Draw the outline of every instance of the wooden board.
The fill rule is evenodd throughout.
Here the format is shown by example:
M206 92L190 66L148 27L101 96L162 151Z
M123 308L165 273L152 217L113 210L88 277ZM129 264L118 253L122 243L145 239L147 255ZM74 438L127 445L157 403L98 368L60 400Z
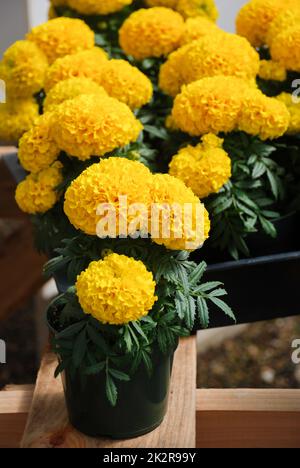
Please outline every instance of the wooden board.
M248 389L218 390L197 390L197 448L300 448L300 390L264 390Z
M195 448L196 408L196 337L191 337L181 341L175 356L168 413L162 425L157 429L148 435L129 440L115 441L108 439L97 439L84 436L71 427L68 421L62 387L61 378L55 380L53 376L55 368L57 364L55 356L48 353L43 360L36 384L33 401L23 439L21 444L22 448L146 448Z
M0 448L18 448L23 434L31 403L34 389L34 386L11 386L4 389L6 390L0 392Z

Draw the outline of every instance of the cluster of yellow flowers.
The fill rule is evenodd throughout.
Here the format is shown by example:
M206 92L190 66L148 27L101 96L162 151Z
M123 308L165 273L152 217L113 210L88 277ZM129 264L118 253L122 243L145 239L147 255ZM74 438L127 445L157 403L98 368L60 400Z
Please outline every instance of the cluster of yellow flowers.
M235 130L240 130L252 135L259 136L262 140L278 138L283 135L288 129L290 117L285 105L274 98L269 98L256 88L245 81L236 77L217 76L196 81L184 87L175 99L172 113L172 117L177 128L193 136L200 136L208 133L231 132Z
M266 45L269 47L271 56L273 61L278 63L278 69L274 64L270 64L268 69L266 64L263 65L260 77L268 79L269 75L273 79L284 82L282 69L300 72L300 7L299 0L250 0L240 11L237 18L237 32L247 38L253 46L262 46Z
M24 181L19 184L16 191L16 200L19 206L25 213L34 214L44 213L53 207L59 199L60 195L59 191L57 189L63 180L61 163L55 162L53 165L41 171L37 174L29 174Z
M218 11L214 0L145 0L147 5L150 7L162 6L170 8L176 10L185 18L196 17L200 16L209 18L214 21L218 18Z
M82 15L106 15L110 14L115 13L121 10L125 7L133 3L133 0L51 0L51 8L50 10L53 14L53 7L61 6L65 6L71 8L77 12Z
M23 134L30 129L38 112L38 105L33 101L33 96L44 88L49 65L58 58L84 50L93 49L95 40L94 33L83 21L67 18L57 18L33 29L27 35L25 40L18 41L7 49L0 64L0 79L5 83L6 89L7 106L1 105L0 111L3 118L0 124L0 141L5 141L11 143L16 143Z
M141 163L121 158L107 158L89 167L76 179L72 183L65 195L64 210L70 221L75 227L90 235L96 235L98 223L101 219L101 214L97 213L97 207L110 205L115 209L117 223L116 228L117 235L126 236L136 234L137 230L147 234L151 232L151 222L152 206L159 204L163 214L158 218L159 225L152 237L153 241L175 250L185 250L188 242L196 244L191 251L203 244L209 233L209 222L208 215L203 206L193 192L181 181L167 174L160 174L154 175ZM184 229L180 238L175 236L178 230L176 213L170 213L170 209L175 203L184 209L187 203L191 208L191 212L186 214ZM147 209L147 213L142 213L145 217L136 225L135 221L137 214L127 210L125 214L120 205L120 196L127 196L127 207L141 205ZM165 237L163 227L163 221L169 216L170 232Z
M156 284L153 278L152 273L148 271L143 263L127 256L115 254L110 254L103 259L97 262L92 262L85 271L80 274L77 279L76 286L77 295L81 306L85 313L92 316L99 321L105 324L120 325L139 320L143 317L148 315L154 304L158 299L155 295Z
M201 199L202 199L213 193L216 193L227 183L231 176L231 160L227 153L223 150L222 146L223 140L212 134L208 134L202 137L202 142L195 146L187 146L179 150L178 154L174 156L170 164L170 174L180 179Z
M168 59L161 67L159 82L161 88L165 93L175 96L180 90L183 84L188 84L203 78L208 77L221 75L230 76L236 76L241 78L254 80L259 70L259 57L257 53L246 39L236 35L223 33L224 34L207 35L184 46L171 54Z

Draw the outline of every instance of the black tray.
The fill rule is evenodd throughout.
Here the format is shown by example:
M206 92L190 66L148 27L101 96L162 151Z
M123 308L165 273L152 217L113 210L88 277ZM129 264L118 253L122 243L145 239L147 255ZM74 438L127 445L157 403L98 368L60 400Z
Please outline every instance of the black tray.
M228 294L228 302L236 313L237 323L248 323L265 320L270 320L281 317L286 317L300 314L300 250L292 252L236 261L231 261L210 265L205 276L206 281L223 281ZM210 328L232 325L232 321L212 305Z

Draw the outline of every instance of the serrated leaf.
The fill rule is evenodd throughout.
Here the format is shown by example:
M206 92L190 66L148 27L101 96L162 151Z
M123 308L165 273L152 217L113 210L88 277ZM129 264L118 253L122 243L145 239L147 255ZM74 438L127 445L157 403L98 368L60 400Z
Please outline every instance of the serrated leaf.
M197 300L197 307L198 315L200 323L203 328L208 328L209 324L209 311L206 300L204 298L200 297L198 297Z
M185 317L187 306L187 300L183 293L181 291L177 291L176 294L175 299L175 303L176 311L180 319L182 319Z
M118 380L126 382L130 381L130 376L120 371L115 369L109 368L108 371L111 376Z
M57 334L56 338L59 339L64 339L73 337L81 331L86 325L86 321L81 321L83 322L77 323L75 324L70 326L61 332Z
M195 285L196 284L200 281L204 274L207 268L207 264L205 262L201 262L192 272L189 276L189 282L191 286Z
M100 363L99 363L89 366L85 368L84 373L87 375L96 375L103 371L105 367L105 361Z
M208 282L201 285L194 289L193 292L195 294L202 292L206 292L211 290L215 288L223 285L223 283L221 282L214 281L212 282Z
M107 373L106 378L106 393L108 400L113 407L115 407L117 402L118 392L117 393L117 388L113 380L109 374L110 373Z
M210 300L219 308L228 316L236 322L236 319L235 315L232 310L225 302L218 298L214 297L209 297Z
M187 304L187 308L185 321L188 328L189 329L191 330L193 328L195 320L196 308L196 306L195 301L193 297L189 296L188 299Z

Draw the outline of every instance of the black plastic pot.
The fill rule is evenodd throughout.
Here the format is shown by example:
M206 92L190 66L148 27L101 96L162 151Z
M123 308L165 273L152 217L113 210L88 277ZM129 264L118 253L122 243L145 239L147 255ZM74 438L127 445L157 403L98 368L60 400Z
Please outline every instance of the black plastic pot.
M116 406L112 407L108 401L105 391L105 372L83 378L78 373L73 376L67 369L62 376L66 402L70 423L79 431L89 436L98 437L109 437L115 439L133 438L150 432L156 428L162 423L167 411L170 382L174 354L175 350L167 355L162 354L156 344L152 351L153 373L149 378L144 366L140 366L129 382L118 382L118 398ZM47 320L51 335L56 333L51 324L51 320Z

